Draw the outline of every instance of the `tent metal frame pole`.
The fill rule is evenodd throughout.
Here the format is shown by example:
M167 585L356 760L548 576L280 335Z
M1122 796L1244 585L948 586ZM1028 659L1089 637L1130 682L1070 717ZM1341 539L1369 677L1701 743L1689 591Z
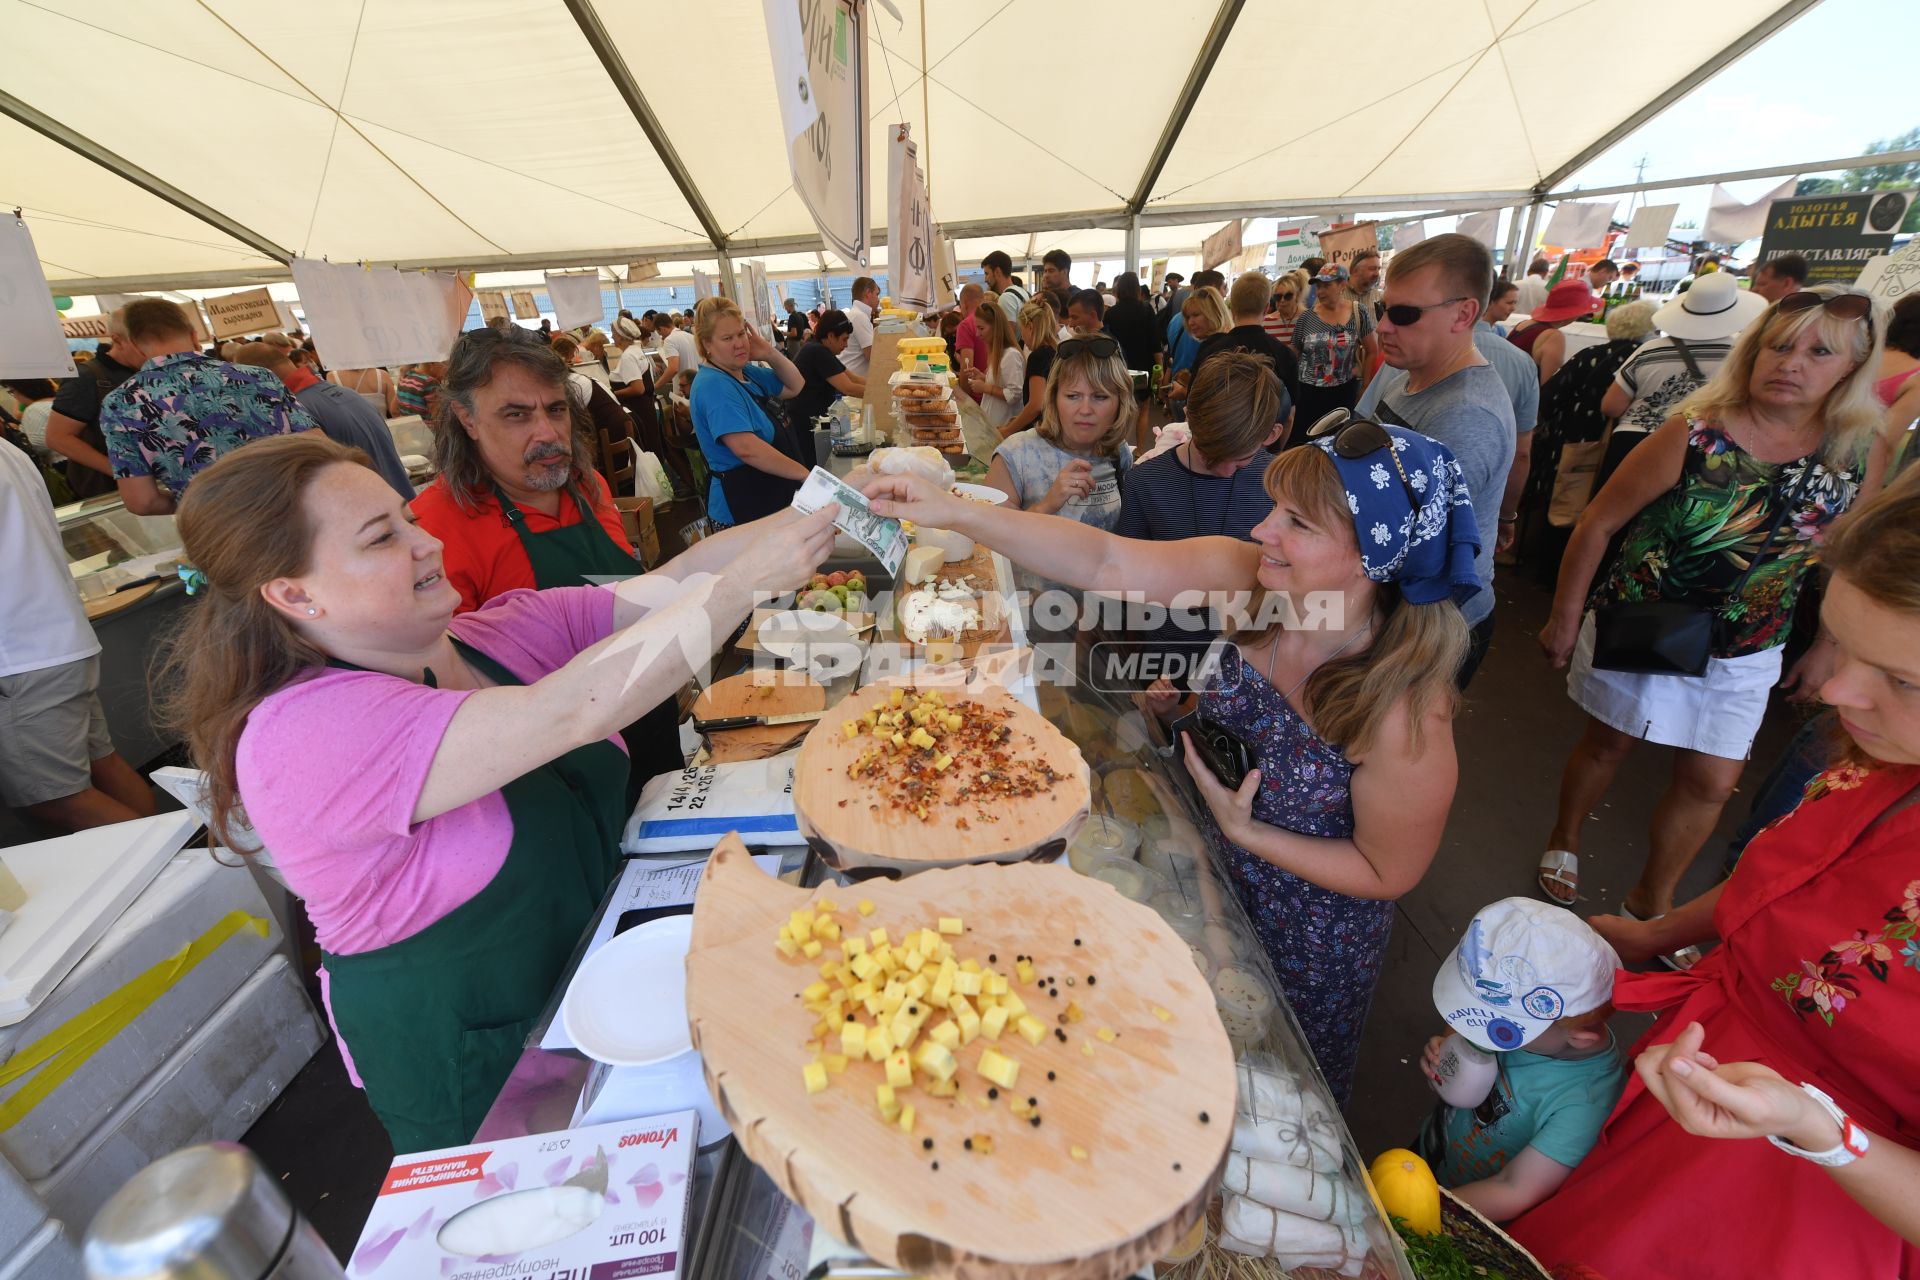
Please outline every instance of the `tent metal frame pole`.
M727 242L727 235L710 209L662 124L656 116L627 64L592 6L592 0L563 0L581 33L650 142L715 249L723 250Z
M1534 244L1539 225L1539 219L1543 204L1542 199L1535 199L1528 207L1525 232L1516 260L1523 260L1527 263L1531 262ZM1513 277L1518 280L1525 272L1524 264L1520 270L1521 274Z
M1636 111L1541 180L1537 190L1544 194L1555 188L1614 145L1660 114L1704 82L1813 8L1820 0L1789 0L1759 23L1662 93Z
M1881 165L1902 165L1920 161L1920 148L1900 151L1858 155L1806 163L1692 176L1679 179L1637 183L1589 189L1572 189L1546 193L1542 198L1552 200L1626 194L1734 182L1752 179L1827 172Z
M1137 273L1140 254L1141 230L1138 215L1130 218L1127 226L1124 252L1125 260L1122 267L1123 271Z
M289 263L293 255L290 251L112 151L54 119L11 94L0 89L0 112L39 134L128 181L152 195L280 263Z
M1244 4L1244 0L1222 0L1190 70L1126 208L1128 215L1137 216L1144 208L1230 35Z
M1505 251L1503 258L1503 278L1509 280L1519 280L1522 268L1518 261L1522 230L1522 206L1515 206L1510 209L1509 227Z

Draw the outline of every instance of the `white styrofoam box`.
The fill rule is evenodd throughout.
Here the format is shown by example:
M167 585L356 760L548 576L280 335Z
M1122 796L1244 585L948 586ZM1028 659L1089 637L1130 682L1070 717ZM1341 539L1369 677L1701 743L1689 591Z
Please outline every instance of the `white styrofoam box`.
M48 1221L22 1246L0 1255L0 1280L74 1280L83 1275L81 1253L60 1222Z
M80 1145L108 1113L132 1093L277 950L279 936L273 915L245 868L221 865L207 849L179 853L53 992L21 1023L0 1029L0 1064L10 1060L49 1036L56 1036L77 1016L183 950L236 910L249 919L195 965L14 1124L0 1131L0 1152L28 1180L45 1177ZM37 1072L0 1086L0 1103L31 1084ZM266 937L257 932L253 921L265 921Z
M83 830L46 840L12 846L0 852L10 870L26 890L27 899L0 937L0 1025L12 1025L29 1017L198 829L198 820L190 813L177 811Z
M12 1258L25 1242L39 1231L47 1220L47 1209L37 1195L5 1160L0 1160L0 1259Z
M321 1017L283 956L273 955L138 1091L107 1116L86 1143L48 1177L31 1184L55 1218L76 1226L90 1222L98 1207L146 1164L179 1148L209 1140L238 1140L327 1040Z

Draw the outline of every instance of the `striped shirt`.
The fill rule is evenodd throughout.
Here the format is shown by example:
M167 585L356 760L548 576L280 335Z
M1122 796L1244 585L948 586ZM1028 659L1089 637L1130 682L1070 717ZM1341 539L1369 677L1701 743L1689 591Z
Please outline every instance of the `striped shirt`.
M1706 382L1731 353L1732 339L1686 342L1686 349L1703 376L1693 377L1672 338L1663 335L1648 340L1624 363L1613 381L1633 399L1619 423L1619 430L1651 432L1659 427L1683 399Z

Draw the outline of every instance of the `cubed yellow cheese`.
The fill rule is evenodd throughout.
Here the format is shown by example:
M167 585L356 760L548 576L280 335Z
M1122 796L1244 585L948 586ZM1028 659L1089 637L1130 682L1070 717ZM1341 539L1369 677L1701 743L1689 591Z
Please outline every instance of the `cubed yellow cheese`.
M1021 1037L1027 1040L1030 1044L1037 1045L1044 1039L1046 1032L1044 1025L1036 1018L1029 1014L1021 1016L1015 1024L1015 1028Z
M1083 1011L1076 1001L1070 1000L1068 1005L1063 1014L1065 1021L1069 1024L1074 1024L1083 1020L1085 1015Z
M888 930L884 927L878 927L869 932L868 939L871 946L876 950L889 945L890 941Z
M980 1019L980 1034L989 1040L998 1040L1006 1025L1009 1013L1002 1007L995 1007L987 1011Z
M963 922L961 917L939 917L938 922L938 929L941 934L951 936L956 936L963 933Z
M985 975L983 989L986 994L994 996L1003 996L1009 992L1010 986L1005 976L996 972L990 972Z
M1070 1146L1070 1156L1076 1161L1086 1161L1089 1157L1088 1152L1083 1147L1076 1145Z
M1035 970L1031 962L1023 958L1016 962L1016 974L1021 984L1032 984L1035 979Z
M816 940L810 940L803 945L801 949L804 956L809 959L817 958L823 951L823 944Z
M800 947L788 936L777 939L776 946L780 953L789 958L797 957L800 953Z
M857 1058L864 1057L866 1053L867 1033L866 1025L857 1021L850 1020L842 1023L840 1040L842 1052L851 1057Z
M849 1060L848 1056L844 1054L823 1054L820 1059L831 1075L843 1074L847 1068Z
M837 905L831 898L821 898L814 905L814 910L818 913L831 913L838 909Z
M1000 1001L1001 1007L1006 1009L1010 1021L1016 1021L1027 1012L1027 1007L1017 993L1009 991L1002 996Z
M903 1050L895 1050L885 1057L885 1068L887 1084L896 1090L910 1087L912 1083L912 1070L907 1051Z
M813 933L816 939L829 942L837 942L841 939L842 930L838 922L829 917L821 917L816 920Z
M963 970L954 975L953 990L956 994L966 996L978 996L983 988L983 976L977 972L967 972Z
M808 985L801 993L803 1001L810 1004L823 1001L827 998L830 989L827 983L823 981L817 981Z
M897 1099L894 1088L883 1083L877 1086L877 1104L883 1119L890 1123L895 1121L901 1110L901 1105Z
M922 953L916 948L908 948L902 954L902 964L909 972L918 973L924 966L926 962Z
M950 1098L958 1095L958 1082L950 1078L945 1080L938 1080L928 1086L926 1091L931 1096L937 1098Z
M930 1041L938 1044L949 1050L960 1047L960 1031L957 1025L949 1020L944 1020L927 1031Z
M863 981L871 978L881 969L871 954L862 954L851 959L849 963L855 975Z
M945 1008L953 992L953 975L943 971L928 992L925 998L936 1007Z
M1173 1015L1169 1010L1154 1004L1151 1008L1152 1015L1162 1022L1167 1022L1171 1020Z
M957 1061L951 1051L936 1040L930 1037L923 1041L914 1058L915 1065L939 1082L949 1081L957 1069Z
M874 1061L881 1061L895 1048L885 1028L881 1026L870 1026L866 1033L866 1051L869 1058Z
M877 909L875 904L871 900L863 899L857 903L857 910L859 915L863 917L871 916Z
M803 1079L807 1094L816 1094L824 1091L828 1085L828 1075L825 1065L819 1062L809 1062L803 1066Z
M969 1007L962 1005L956 1015L962 1045L970 1044L980 1033L982 1023L980 1016Z
M906 989L909 996L915 998L923 997L932 985L932 980L924 973L920 973L908 982Z
M862 727L859 722L852 720L848 720L843 723L843 734L846 739L851 739L858 736Z
M1106 1043L1113 1043L1118 1037L1118 1033L1109 1027L1101 1026L1096 1032L1097 1038Z
M1002 1088L1012 1089L1017 1081L1020 1063L992 1048L983 1049L976 1069L977 1073Z
M895 686L889 691L888 704L893 707L900 707L905 701L905 690L899 686Z
M845 959L849 961L858 956L866 954L868 950L868 945L865 939L857 936L846 938L842 944L842 952Z
M895 1015L889 1024L888 1032L896 1048L902 1049L911 1048L919 1033L920 1024L903 1010Z
M909 1134L913 1132L916 1115L915 1107L911 1104L907 1104L902 1109L898 1121L898 1125L901 1131Z

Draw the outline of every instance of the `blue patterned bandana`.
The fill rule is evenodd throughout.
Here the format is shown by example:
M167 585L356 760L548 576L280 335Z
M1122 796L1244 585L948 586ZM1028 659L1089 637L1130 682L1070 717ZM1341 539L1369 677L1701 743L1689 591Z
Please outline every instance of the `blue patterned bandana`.
M1385 426L1399 463L1383 449L1352 459L1341 457L1334 449L1335 433L1309 441L1333 460L1345 488L1364 567L1370 580L1397 585L1408 602L1425 605L1449 599L1460 604L1481 590L1474 563L1482 542L1460 465L1448 448L1431 438L1400 427ZM1409 486L1419 503L1417 508L1408 501Z

